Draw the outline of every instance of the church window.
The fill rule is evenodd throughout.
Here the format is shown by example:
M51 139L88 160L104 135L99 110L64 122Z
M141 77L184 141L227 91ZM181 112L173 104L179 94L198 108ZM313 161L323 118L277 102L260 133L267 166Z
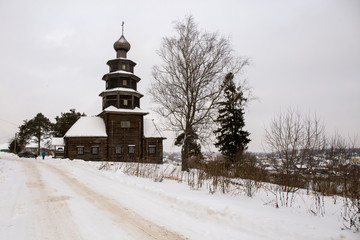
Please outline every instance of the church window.
M79 146L78 148L77 146L77 154L79 155L83 155L84 153L84 147L83 146Z
M126 99L123 100L123 105L126 106L128 105L128 100Z
M121 152L121 146L116 146L115 148L115 152L116 154L120 154Z
M130 154L136 153L135 152L135 145L128 145L128 150Z
M92 147L91 150L93 155L98 155L99 153L99 147Z
M122 70L126 70L126 65L124 63L122 66Z
M156 152L156 145L149 145L149 153L151 154L155 154Z
M121 121L121 128L130 128L130 121Z
M127 80L123 80L122 82L123 84L121 85L126 86L127 86Z

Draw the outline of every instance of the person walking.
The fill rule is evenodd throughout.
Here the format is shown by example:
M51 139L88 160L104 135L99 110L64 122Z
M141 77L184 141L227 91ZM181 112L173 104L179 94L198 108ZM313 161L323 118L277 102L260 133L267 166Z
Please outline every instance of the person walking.
M42 155L43 161L46 155L45 150L44 152L43 150Z

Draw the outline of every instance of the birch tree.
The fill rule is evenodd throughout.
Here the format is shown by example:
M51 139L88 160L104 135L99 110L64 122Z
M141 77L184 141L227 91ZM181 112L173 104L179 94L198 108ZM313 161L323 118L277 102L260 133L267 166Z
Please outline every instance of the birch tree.
M176 23L174 27L176 34L170 37L164 37L160 48L157 52L163 63L160 65L154 65L152 74L154 79L149 92L152 96L154 101L158 106L155 110L158 114L167 120L167 125L170 130L175 131L177 135L184 134L182 149L182 170L188 170L189 146L190 142L189 139L195 139L195 136L190 136L194 133L201 143L212 133L211 126L216 116L216 105L222 91L222 80L228 72L236 73L249 63L248 61L234 56L229 39L221 36L217 33L211 33L204 31L200 31L192 16L186 16L184 20Z

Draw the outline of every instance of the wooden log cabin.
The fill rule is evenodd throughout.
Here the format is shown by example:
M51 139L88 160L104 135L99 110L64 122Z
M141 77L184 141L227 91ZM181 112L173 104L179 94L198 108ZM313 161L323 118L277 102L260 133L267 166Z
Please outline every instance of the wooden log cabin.
M102 97L102 111L98 116L92 117L81 117L68 131L64 136L65 150L65 157L72 159L80 159L92 161L126 161L156 163L163 163L163 141L165 138L156 126L153 120L144 118L148 113L140 108L140 99L144 96L137 91L137 85L141 79L133 73L136 63L127 58L127 53L131 48L130 44L123 35L116 41L113 46L116 52L116 58L108 61L109 72L104 75L102 79L105 83L105 90L98 95Z

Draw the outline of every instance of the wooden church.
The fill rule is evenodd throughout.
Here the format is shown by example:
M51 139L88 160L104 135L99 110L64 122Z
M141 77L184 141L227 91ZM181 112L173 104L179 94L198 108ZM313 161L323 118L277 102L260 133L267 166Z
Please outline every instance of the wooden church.
M141 79L133 73L136 63L127 58L127 53L131 48L130 43L126 40L122 30L122 36L115 42L113 46L116 52L116 58L108 61L109 72L104 75L102 79L105 83L105 90L98 95L102 97L102 111L99 115L90 117L81 117L68 131L64 136L65 150L65 157L72 159L80 159L92 161L124 161L156 163L162 163L163 159L163 140L165 139L152 120L143 117L149 113L140 108L140 99L144 96L137 91L137 85Z

